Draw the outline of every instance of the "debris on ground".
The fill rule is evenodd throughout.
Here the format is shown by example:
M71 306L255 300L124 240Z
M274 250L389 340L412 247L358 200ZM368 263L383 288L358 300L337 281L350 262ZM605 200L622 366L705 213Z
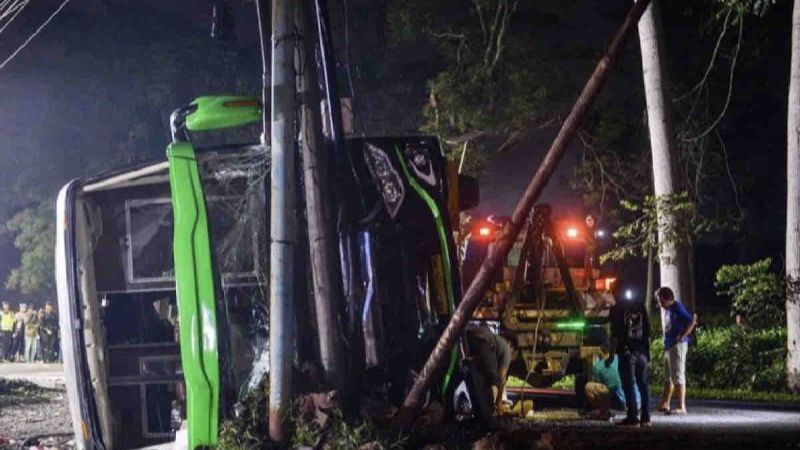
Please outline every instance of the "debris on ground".
M48 450L74 448L73 433L64 392L60 389L47 389L25 381L0 379L0 436L0 449Z
M544 432L539 439L536 441L535 446L536 450L553 450L553 434L550 432Z
M498 432L494 432L481 438L474 442L471 448L473 450L505 450L507 440L502 434Z

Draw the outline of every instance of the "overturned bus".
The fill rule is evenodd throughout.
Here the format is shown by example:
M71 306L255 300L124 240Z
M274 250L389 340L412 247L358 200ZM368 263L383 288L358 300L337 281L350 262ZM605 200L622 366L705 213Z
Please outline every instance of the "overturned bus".
M195 448L216 445L219 426L257 389L262 389L268 373L269 189L269 154L265 145L249 144L194 148L189 132L227 128L260 121L261 109L256 100L242 97L203 97L173 113L173 142L167 147L167 160L68 182L57 197L56 271L67 394L78 449L127 449L163 445L169 448ZM336 181L342 185L344 204L360 214L352 224L337 223L341 266L345 333L351 344L350 367L365 395L379 395L397 405L452 314L460 295L460 278L451 224L460 210L477 204L477 185L450 169L434 137L349 138L345 145L349 166L337 165ZM464 396L466 377L457 365L464 349L456 353L432 396L450 406L458 384Z

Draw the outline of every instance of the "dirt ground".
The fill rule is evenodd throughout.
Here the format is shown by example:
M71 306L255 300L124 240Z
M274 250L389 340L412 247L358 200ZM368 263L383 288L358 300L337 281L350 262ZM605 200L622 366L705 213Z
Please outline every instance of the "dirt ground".
M60 389L46 389L21 381L10 381L0 379L0 449L65 449L72 448L72 430L71 423L67 409L67 403L64 391Z

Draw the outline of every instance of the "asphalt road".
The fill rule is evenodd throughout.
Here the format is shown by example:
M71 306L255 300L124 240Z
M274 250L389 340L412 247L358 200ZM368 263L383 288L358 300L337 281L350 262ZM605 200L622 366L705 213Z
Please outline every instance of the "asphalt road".
M672 416L652 411L652 427L633 429L616 427L614 423L624 419L624 412L618 412L616 417L610 421L588 420L579 416L574 406L575 398L570 393L542 391L532 395L536 405L536 411L526 419L510 418L501 425L509 441L517 443L540 439L543 433L552 433L553 448L645 448L649 450L660 448L678 449L691 448L705 449L718 448L733 449L738 448L759 449L763 448L800 449L800 405L773 405L745 402L710 400L687 400L688 414Z

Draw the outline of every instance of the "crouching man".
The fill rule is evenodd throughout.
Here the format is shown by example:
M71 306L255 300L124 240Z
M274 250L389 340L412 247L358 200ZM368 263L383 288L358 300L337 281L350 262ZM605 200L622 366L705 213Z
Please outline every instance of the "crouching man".
M494 402L496 411L501 411L503 402L508 371L513 355L513 350L509 342L501 336L493 333L485 323L478 325L472 325L467 328L466 335L469 347L476 360L477 369L491 388L492 401Z
M592 369L593 381L588 382L585 387L585 397L592 411L592 416L601 420L608 420L614 416L612 410L624 411L626 407L626 399L619 373L619 359L614 350L614 344L607 340L601 347L601 359L596 362ZM635 389L637 408L640 402L638 389Z

